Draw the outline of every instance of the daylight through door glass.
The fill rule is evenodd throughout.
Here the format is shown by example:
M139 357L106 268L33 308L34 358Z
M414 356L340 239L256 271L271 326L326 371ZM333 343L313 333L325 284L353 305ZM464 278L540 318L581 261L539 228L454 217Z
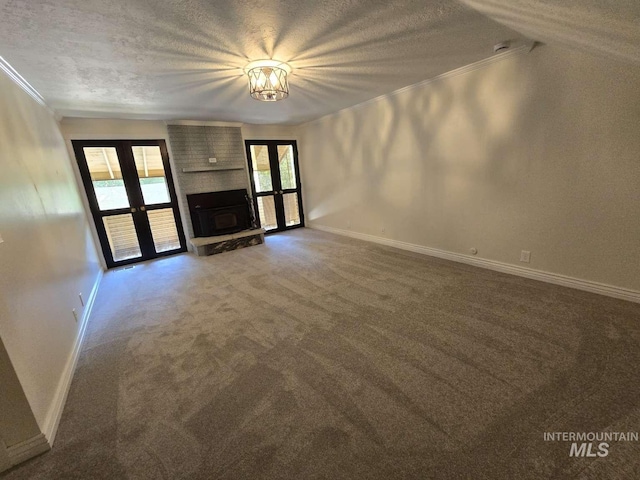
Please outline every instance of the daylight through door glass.
M297 193L289 193L283 195L283 200L285 215L285 223L287 227L301 224L298 203L298 197Z
M98 206L101 211L127 208L130 206L122 175L122 173L116 149L112 147L83 147L84 152L97 200Z
M142 256L136 231L131 214L104 216L103 221L114 262L140 257Z
M132 149L139 180L145 205L149 205L167 203L171 201L167 184L163 162L160 148L157 146L134 146Z
M268 145L251 145L250 149L251 153L251 158L255 187L257 193L271 191L273 190L269 158Z
M291 145L279 145L277 146L280 174L282 187L284 189L293 189L297 188L294 162L293 149Z
M259 217L261 221L261 226L266 230L272 230L278 228L276 213L274 198L273 196L261 196L257 198Z
M152 234L156 253L160 253L178 249L181 247L174 216L174 212L171 208L163 209L151 210L147 212L150 227Z

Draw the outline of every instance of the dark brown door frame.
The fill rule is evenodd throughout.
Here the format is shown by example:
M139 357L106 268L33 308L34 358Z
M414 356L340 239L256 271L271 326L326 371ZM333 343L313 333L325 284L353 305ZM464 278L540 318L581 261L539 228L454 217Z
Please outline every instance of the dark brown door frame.
M246 153L252 192L252 196L256 220L260 226L260 222L257 198L260 196L273 196L275 205L278 228L265 232L269 234L298 228L305 227L304 212L302 198L302 185L300 179L297 143L295 140L245 140ZM253 145L266 145L268 148L269 159L272 181L272 191L262 192L256 193L250 147ZM277 148L278 145L292 146L294 158L294 164L295 176L297 188L293 189L282 189ZM300 224L292 226L286 226L284 207L283 195L289 193L296 193L297 195L300 220Z
M112 268L187 251L185 238L172 174L169 161L168 151L164 140L72 140L72 144L96 229L100 242L101 249L108 268ZM96 147L115 148L119 159L124 183L128 198L131 207L104 211L100 210L83 149L85 147ZM158 146L161 152L167 185L171 201L167 203L149 205L145 204L134 160L132 146ZM114 261L102 217L121 214L132 214L141 252L141 257L119 261ZM152 235L147 215L148 211L168 208L173 210L178 235L181 247L167 252L156 253ZM140 210L139 206L145 206L144 210ZM136 208L134 213L131 208Z

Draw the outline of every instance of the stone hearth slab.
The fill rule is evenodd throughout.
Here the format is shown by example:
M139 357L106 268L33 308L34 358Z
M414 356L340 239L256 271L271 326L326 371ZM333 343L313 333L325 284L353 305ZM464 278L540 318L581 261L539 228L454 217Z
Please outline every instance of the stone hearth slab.
M264 238L265 230L261 228L257 229L246 230L231 234L208 237L200 237L191 239L189 243L194 247L196 255L201 256L206 256L264 243Z

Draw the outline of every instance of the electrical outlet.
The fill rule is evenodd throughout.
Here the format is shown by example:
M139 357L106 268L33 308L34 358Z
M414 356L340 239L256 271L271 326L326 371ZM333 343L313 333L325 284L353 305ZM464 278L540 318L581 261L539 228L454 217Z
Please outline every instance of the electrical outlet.
M78 316L76 310L77 309L72 309L72 313L77 324L78 320Z
M209 158L208 157L208 161L210 164L214 164L217 163L217 158L213 157Z
M531 253L532 252L523 250L521 252L520 261L526 263L530 263L530 259Z
M83 297L81 292L80 291L79 296L80 302L82 306L86 305L84 303Z

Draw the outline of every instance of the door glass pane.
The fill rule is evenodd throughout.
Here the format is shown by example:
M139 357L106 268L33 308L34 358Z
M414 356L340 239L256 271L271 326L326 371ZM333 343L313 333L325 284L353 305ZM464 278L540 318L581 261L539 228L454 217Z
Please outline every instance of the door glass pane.
M262 227L266 230L272 230L277 228L277 223L274 196L262 196L257 198L258 207L258 211Z
M285 215L285 222L286 226L291 226L301 224L300 219L298 203L298 197L297 193L283 194L283 199Z
M114 147L83 147L94 190L96 194L99 209L103 211L122 208L128 208L130 205L125 188L117 152Z
M173 210L169 208L165 209L153 210L147 212L149 222L153 238L156 253L164 252L181 248L179 239Z
M132 149L139 180L145 205L149 205L165 203L170 203L170 199L161 152L159 146L134 146Z
M251 145L250 147L252 167L256 192L265 192L273 190L269 160L268 145Z
M293 189L297 188L294 163L293 148L291 145L278 145L277 149L278 151L279 166L282 186L283 189Z
M141 256L141 252L136 231L131 214L104 216L103 221L109 243L114 261L120 261L128 259L137 258Z

